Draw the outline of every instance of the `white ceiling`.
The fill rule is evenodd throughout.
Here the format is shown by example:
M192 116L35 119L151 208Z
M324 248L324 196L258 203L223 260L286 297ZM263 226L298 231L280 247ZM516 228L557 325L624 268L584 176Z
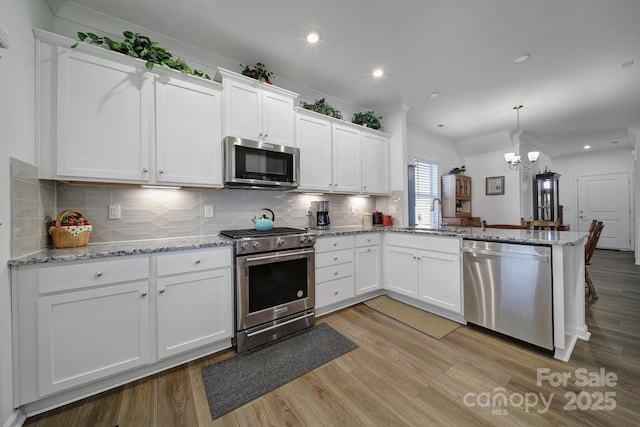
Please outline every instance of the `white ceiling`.
M553 157L579 152L586 143L592 145L594 151L629 145L628 128L640 125L640 0L318 0L74 0L78 4L235 60L244 64L264 63L279 76L357 105L379 110L399 101L408 106L409 125L451 141L458 141L515 128L516 116L511 107L522 103L521 126L525 131L522 137ZM304 38L309 30L318 30L322 37L318 45L308 45ZM370 75L375 67L384 67L385 75L377 80ZM67 1L48 0L55 14ZM532 54L528 61L517 65L513 60L524 53ZM466 154L481 151L481 147L469 147ZM441 95L433 100L427 95L436 90ZM634 65L621 67L632 59Z

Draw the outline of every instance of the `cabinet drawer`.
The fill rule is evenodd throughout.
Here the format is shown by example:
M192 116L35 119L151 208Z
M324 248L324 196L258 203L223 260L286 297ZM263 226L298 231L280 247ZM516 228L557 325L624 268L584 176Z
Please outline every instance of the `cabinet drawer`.
M57 266L38 269L39 294L62 291L84 287L99 286L112 283L144 279L149 277L149 257L131 258L126 259L111 260L96 262L87 262L79 264L65 264Z
M335 237L321 238L317 240L315 247L317 253L336 250L349 249L353 248L354 241L353 236L341 236L339 237Z
M180 252L157 256L157 275L160 276L200 271L210 269L225 267L230 267L232 264L231 251L228 247L214 249Z
M385 243L388 245L402 246L417 249L429 250L456 254L460 254L461 243L461 239L456 237L444 237L429 235L421 235L397 233L388 233L385 237Z
M353 276L354 272L354 264L352 263L348 263L316 269L316 283L320 283L344 277Z
M381 238L380 234L376 233L368 233L364 234L359 234L355 236L355 241L356 247L360 247L373 245L377 245L381 242Z
M327 252L316 254L315 260L315 264L316 268L320 268L335 265L336 265L354 261L354 255L352 249L346 249L344 250Z
M348 299L355 297L355 286L353 277L349 277L331 281L316 286L316 307L322 307Z

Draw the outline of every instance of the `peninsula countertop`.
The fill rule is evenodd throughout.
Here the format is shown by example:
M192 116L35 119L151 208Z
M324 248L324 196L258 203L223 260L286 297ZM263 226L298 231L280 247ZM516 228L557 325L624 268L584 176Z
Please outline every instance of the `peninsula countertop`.
M575 245L587 238L587 233L563 231L506 229L471 227L444 226L440 227L412 227L394 226L390 227L376 226L339 226L324 230L310 230L320 237L334 236L374 232L390 232L451 237L457 237L470 240L492 241L508 243L543 245Z

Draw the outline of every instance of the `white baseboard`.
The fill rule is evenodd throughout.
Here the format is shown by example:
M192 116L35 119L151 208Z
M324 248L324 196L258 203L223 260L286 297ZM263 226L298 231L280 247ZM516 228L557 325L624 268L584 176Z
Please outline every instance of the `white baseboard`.
M22 411L18 409L16 409L6 421L3 427L19 427L23 425L26 420L26 414Z

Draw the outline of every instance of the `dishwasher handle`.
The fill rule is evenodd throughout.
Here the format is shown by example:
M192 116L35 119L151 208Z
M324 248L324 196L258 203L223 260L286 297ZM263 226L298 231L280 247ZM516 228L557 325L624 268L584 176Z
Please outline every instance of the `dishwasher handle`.
M509 257L529 259L537 259L545 262L549 262L551 258L547 255L533 254L528 254L505 251L498 251L482 249L473 248L469 248L463 247L461 251L472 254L505 257L507 256Z

